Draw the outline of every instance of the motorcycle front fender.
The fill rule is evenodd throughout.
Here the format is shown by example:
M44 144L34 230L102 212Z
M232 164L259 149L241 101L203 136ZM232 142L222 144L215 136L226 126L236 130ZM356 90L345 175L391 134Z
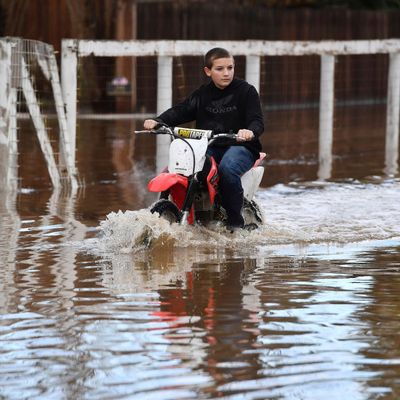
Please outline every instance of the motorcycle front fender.
M187 189L188 185L188 179L181 175L167 172L163 172L158 175L151 180L148 184L148 190L152 192L162 192L167 190L171 188L176 185L180 185Z

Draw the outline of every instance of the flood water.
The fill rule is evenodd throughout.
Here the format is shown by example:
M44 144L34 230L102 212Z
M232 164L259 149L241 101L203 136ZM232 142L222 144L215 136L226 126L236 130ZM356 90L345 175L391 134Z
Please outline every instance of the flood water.
M332 180L317 180L317 135L314 128L316 111L307 111L305 122L291 114L272 113L264 143L269 159L257 199L265 215L266 224L255 232L228 234L222 229L172 226L150 214L147 208L156 198L146 191L146 182L155 173L154 138L129 134L143 122L139 121L80 120L76 162L84 185L76 191L52 191L36 138L29 124L22 120L19 135L20 188L16 194L3 189L0 195L0 399L231 399L354 399L400 399L400 175L384 175L384 112L355 109L341 112L336 120Z

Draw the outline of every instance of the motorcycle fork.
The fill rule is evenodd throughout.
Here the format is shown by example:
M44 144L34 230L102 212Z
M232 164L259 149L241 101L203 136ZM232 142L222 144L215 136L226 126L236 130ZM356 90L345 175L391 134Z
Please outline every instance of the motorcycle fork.
M161 199L165 199L166 201L169 197L170 192L169 190L165 190L165 191L160 192L160 196L158 197Z
M180 223L182 225L187 225L188 223L188 219L192 205L193 205L195 195L199 187L199 182L197 178L197 174L195 174L189 181L189 183L186 195L183 203L182 210L182 217Z

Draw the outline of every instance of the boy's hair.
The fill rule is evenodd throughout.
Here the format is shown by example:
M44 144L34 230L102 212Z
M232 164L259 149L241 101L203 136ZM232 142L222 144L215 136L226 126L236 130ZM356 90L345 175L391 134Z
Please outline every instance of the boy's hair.
M204 66L210 69L211 69L213 64L214 60L222 58L233 58L229 51L223 48L221 48L215 47L217 48L213 48L207 52L204 58Z

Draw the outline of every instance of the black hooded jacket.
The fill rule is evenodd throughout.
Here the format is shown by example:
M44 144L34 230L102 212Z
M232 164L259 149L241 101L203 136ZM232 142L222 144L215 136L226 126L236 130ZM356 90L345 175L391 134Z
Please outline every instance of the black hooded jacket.
M230 85L223 89L219 89L213 82L203 85L192 93L188 98L169 109L155 119L171 126L179 126L187 122L196 121L196 128L201 129L208 129L212 130L216 133L229 132L236 132L241 129L248 129L254 132L255 138L250 141L234 143L238 145L244 146L250 150L256 159L261 151L261 144L258 137L264 132L263 115L261 109L259 96L255 88L244 80L238 78L234 78Z

